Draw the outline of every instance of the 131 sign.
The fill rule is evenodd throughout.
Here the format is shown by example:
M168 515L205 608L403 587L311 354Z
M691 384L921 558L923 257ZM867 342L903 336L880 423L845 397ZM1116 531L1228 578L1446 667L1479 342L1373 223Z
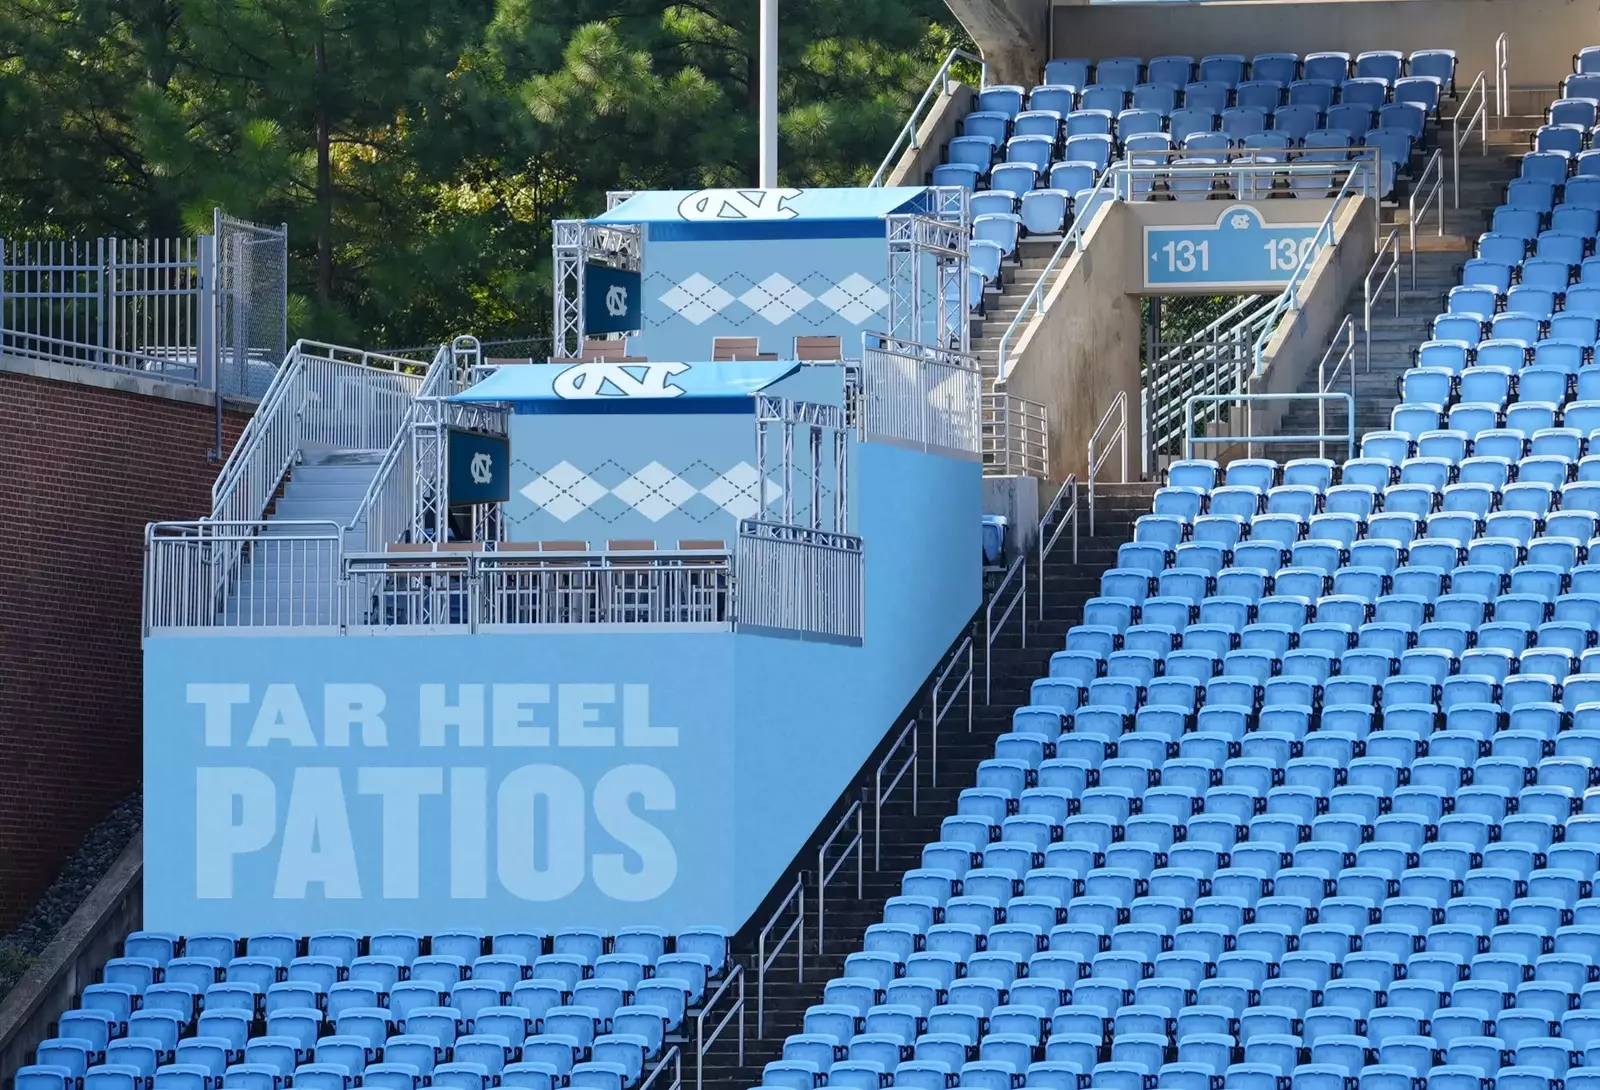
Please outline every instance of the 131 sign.
M1303 262L1311 260L1318 248L1319 225L1265 223L1257 209L1244 204L1226 206L1211 226L1145 227L1145 288L1231 289L1244 290L1260 286L1286 285Z

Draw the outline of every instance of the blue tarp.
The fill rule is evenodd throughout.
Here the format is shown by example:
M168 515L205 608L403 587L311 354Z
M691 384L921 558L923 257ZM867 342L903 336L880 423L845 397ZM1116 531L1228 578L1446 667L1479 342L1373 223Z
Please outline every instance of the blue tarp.
M926 211L926 189L919 187L866 187L858 188L776 189L718 189L695 191L659 191L638 193L590 222L598 224L646 224L797 225L805 222L879 220L892 213Z
M548 402L591 407L610 402L618 406L646 401L747 398L796 371L800 365L795 361L753 362L667 362L634 363L590 362L570 364L529 364L504 366L476 385L453 396L448 400L466 402Z

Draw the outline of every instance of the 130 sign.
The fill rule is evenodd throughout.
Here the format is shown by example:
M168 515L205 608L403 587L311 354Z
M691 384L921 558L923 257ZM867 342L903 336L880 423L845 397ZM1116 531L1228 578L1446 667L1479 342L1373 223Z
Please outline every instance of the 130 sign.
M1266 224L1257 210L1245 204L1227 207L1211 226L1145 227L1145 288L1244 289L1284 285L1318 250L1319 226Z

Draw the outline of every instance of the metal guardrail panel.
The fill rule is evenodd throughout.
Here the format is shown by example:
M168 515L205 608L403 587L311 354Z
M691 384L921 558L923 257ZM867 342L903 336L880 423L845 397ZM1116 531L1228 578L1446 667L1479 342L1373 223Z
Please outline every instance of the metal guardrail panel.
M864 556L860 537L785 524L746 520L741 521L736 555L737 585L737 615L738 625L797 632L844 640L860 640L864 634Z

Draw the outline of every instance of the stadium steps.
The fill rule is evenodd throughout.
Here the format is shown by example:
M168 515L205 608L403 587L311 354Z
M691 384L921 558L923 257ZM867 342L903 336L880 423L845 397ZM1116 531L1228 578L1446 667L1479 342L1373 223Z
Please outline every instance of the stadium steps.
M1400 312L1397 318L1390 288L1373 304L1370 371L1365 368L1365 340L1362 335L1363 293L1358 283L1347 302L1347 311L1356 324L1356 434L1388 429L1391 411L1399 401L1398 381L1412 363L1413 349L1428 336L1432 320L1442 311L1447 292L1459 282L1460 268L1471 256L1476 238L1485 231L1508 183L1517 176L1521 153L1527 149L1533 123L1532 118L1506 118L1504 126L1491 129L1489 155L1479 156L1473 144L1462 150L1461 208L1452 208L1446 179L1444 235L1438 234L1431 210L1419 230L1415 256L1409 250L1407 209L1386 209L1380 237L1397 227L1400 231ZM1317 427L1316 404L1308 402L1294 406L1284 424L1285 433L1314 434ZM1283 446L1266 453L1281 460L1318 455L1314 444ZM1303 377L1300 392L1316 392L1318 379L1314 370ZM1343 413L1330 409L1330 430L1337 428ZM1333 387L1340 392L1349 390L1348 378L1340 375ZM1416 281L1413 287L1410 272L1413 255L1416 262ZM1340 459L1344 454L1329 447L1328 456ZM1440 137L1448 147L1448 130Z
M1039 281L1052 255L1060 244L1060 236L1036 236L1019 241L1017 262L1002 265L1002 290L985 292L983 314L971 319L972 345L983 373L985 386L990 386L996 379L999 342L1020 311L1022 305Z
M1097 536L1088 536L1086 491L1080 489L1079 562L1073 563L1070 528L1064 533L1047 560L1044 581L1046 618L1038 619L1037 559L1029 559L1028 640L1024 649L1015 613L995 639L990 703L984 704L983 611L975 618L973 732L965 732L965 699L958 700L940 727L938 781L933 782L929 736L931 716L926 698L915 704L920 751L917 812L913 815L907 781L902 783L884 804L881 867L873 866L872 774L889 745L870 758L849 797L863 800L863 895L855 898L853 857L827 885L824 945L819 955L815 911L816 848L845 807L837 807L799 857L806 865L806 940L803 982L797 982L793 939L769 969L764 1038L756 1038L757 934L777 907L772 898L735 940L735 954L747 971L748 1033L744 1066L738 1066L733 1026L707 1055L704 1084L717 1090L743 1090L760 1085L763 1065L779 1057L786 1035L800 1032L806 1007L821 1002L825 982L842 974L846 955L860 949L866 927L881 921L884 901L898 894L903 872L917 866L923 846L938 837L940 821L956 812L959 793L975 783L977 764L993 755L996 736L1009 729L1013 709L1026 704L1031 683L1048 672L1049 655L1063 647L1067 627L1080 621L1085 600L1099 593L1100 574L1115 565L1117 547L1130 538L1133 519L1149 511L1155 486L1139 485L1097 485ZM685 1079L693 1080L692 1017ZM773 932L780 935L793 917L786 915ZM884 776L887 783L901 762L896 758ZM779 883L786 893L794 881L789 876Z
M302 463L295 466L269 512L263 538L307 533L306 521L324 521L347 527L355 516L383 456L381 452L328 451L308 454ZM247 558L237 586L223 612L229 624L238 623L241 617L255 617L255 623L331 624L335 598L331 564L299 563L292 565L274 563L276 550L266 549L256 564ZM268 613L287 607L296 615L275 621ZM289 570L296 572L294 587L283 585ZM346 530L348 538L360 529Z

